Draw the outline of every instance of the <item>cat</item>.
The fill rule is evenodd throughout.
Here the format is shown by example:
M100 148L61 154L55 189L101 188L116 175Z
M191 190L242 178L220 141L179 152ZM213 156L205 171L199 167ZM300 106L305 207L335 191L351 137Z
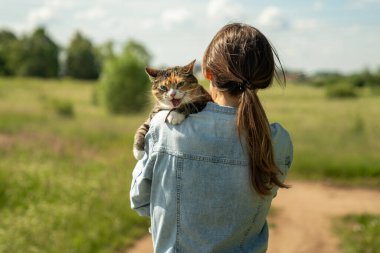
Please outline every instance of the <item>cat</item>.
M171 124L179 124L190 114L199 112L206 106L207 102L213 101L210 95L199 83L197 79L194 75L193 70L195 59L192 62L184 66L179 66L168 68L161 70L150 68L148 67L145 69L152 83L152 94L156 101L155 105L147 120L139 127L135 134L133 152L134 156L137 160L141 160L144 155L144 146L145 136L149 129L151 119L152 119L155 114L162 110L170 110L165 121Z

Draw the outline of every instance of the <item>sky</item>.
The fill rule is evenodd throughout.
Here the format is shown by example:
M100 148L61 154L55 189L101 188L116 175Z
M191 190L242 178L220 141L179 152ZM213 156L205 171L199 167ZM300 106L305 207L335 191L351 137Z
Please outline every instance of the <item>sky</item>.
M264 33L278 51L282 63L286 69L311 73L318 71L337 71L346 73L360 71L366 68L376 70L380 68L380 0L313 0L305 1L297 0L279 1L237 0L194 0L190 1L176 0L32 0L0 0L0 29L10 29L18 35L30 34L39 24L45 26L50 36L63 47L67 46L74 33L79 30L96 44L100 44L110 40L114 41L116 47L121 48L130 38L142 42L153 56L152 66L167 65L184 65L195 59L200 63L205 49L212 38L223 25L233 22L243 22L254 26Z

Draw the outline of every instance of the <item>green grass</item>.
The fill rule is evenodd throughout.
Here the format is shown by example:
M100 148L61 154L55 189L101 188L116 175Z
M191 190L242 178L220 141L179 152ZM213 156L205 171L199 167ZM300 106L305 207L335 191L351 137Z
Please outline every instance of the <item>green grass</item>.
M365 91L356 99L328 99L323 89L314 87L295 85L290 84L285 90L274 86L270 90L260 92L264 106L271 122L279 122L288 129L293 140L294 148L294 162L292 166L290 176L305 179L329 180L337 183L364 186L380 186L380 157L377 152L380 148L380 122L379 97Z
M81 82L31 79L0 79L0 237L0 252L113 252L122 251L138 237L146 233L148 225L146 219L141 219L130 209L129 198L129 191L131 180L131 171L135 163L131 153L133 134L139 123L143 121L144 115L125 117L110 116L101 109L90 104L93 85ZM54 101L70 101L75 107L75 117L64 117L58 112Z
M0 252L58 252L62 253L69 252L121 252L138 237L147 232L148 220L139 217L130 209L129 196L131 173L135 163L131 152L134 132L145 119L149 112L126 116L112 116L93 103L93 83L65 80L25 79L0 79ZM326 99L324 90L310 87L289 85L285 90L275 87L260 94L270 120L281 122L290 132L294 143L295 157L290 176L305 179L320 179L364 186L380 184L380 158L377 152L380 148L380 117L378 97L366 93L353 100Z
M367 214L360 215L351 215L345 216L335 221L335 228L336 232L340 237L342 242L341 247L345 253L380 253L380 241L379 237L380 233L380 216L369 215Z

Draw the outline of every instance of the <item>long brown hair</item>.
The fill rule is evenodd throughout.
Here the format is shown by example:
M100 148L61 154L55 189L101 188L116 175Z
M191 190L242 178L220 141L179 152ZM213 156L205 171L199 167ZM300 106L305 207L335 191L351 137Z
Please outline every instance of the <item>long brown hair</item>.
M277 53L265 36L257 29L249 25L238 23L233 23L225 26L215 35L206 50L203 58L202 67L204 73L208 72L212 73L212 84L220 90L227 92L232 96L240 96L237 117L237 127L240 138L244 138L247 148L251 183L256 192L262 195L270 194L271 188L275 185L284 188L289 187L278 179L280 171L275 163L271 137L271 132L268 119L259 98L257 95L257 89L265 89L271 85L275 76L280 84L285 85L286 80L282 66ZM275 61L275 56L279 64L278 66Z

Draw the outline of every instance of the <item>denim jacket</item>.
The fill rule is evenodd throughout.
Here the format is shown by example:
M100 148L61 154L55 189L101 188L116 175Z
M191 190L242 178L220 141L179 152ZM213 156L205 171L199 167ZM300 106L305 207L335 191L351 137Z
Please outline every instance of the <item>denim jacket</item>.
M205 253L266 252L268 241L268 227L266 219L272 200L279 188L274 187L270 195L262 197L253 190L249 178L247 156L238 136L236 126L236 109L231 107L225 107L209 102L202 112L191 115L178 125L172 125L164 122L168 111L162 111L155 115L145 139L145 149L146 153L142 160L138 161L133 172L133 179L130 193L131 207L141 215L151 217L151 229L155 253ZM288 133L279 123L273 123L271 127L275 161L282 173L279 177L284 180L292 161L292 143Z

